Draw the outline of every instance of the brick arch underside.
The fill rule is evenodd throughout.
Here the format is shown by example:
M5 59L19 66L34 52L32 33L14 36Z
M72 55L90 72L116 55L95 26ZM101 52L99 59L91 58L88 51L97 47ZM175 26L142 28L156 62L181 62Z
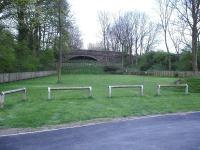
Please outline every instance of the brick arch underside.
M86 55L76 55L78 56L73 56L68 59L68 61L73 60L89 60L98 61L98 59L92 56Z

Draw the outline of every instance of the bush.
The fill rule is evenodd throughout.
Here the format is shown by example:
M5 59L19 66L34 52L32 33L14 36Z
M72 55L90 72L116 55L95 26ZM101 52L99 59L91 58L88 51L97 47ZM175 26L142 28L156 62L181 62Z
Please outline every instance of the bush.
M28 47L26 43L27 42L21 42L17 44L15 50L16 48L16 55L17 61L16 59L17 65L17 71L34 71L38 70L39 66L39 58L34 56L33 56L31 51Z
M191 71L192 69L192 56L191 52L187 51L183 51L185 52L182 52L180 56L179 61L177 61L176 66L177 69L175 70L186 71Z
M15 44L13 35L11 34L7 31L3 29L0 29L0 67L1 65L0 70L0 72L11 72L15 69L15 65L16 59L14 46Z
M39 60L40 58L39 62L40 60L39 70L50 70L55 69L55 62L54 51L51 49L47 49L40 52Z
M104 72L103 70L103 66L99 64L93 63L95 64L83 63L65 63L67 64L63 64L62 71L64 73L81 74L79 73L84 74L103 74Z
M120 68L116 66L104 66L104 71L107 72L114 73L118 71L119 69L120 71Z
M193 93L200 93L200 78L198 77L194 77L192 78L186 78L185 81L189 86L189 91Z
M166 70L168 65L167 62L167 54L166 52L162 52L158 51L159 52L150 52L145 54L141 56L140 55L139 62L139 66L141 71L154 70Z

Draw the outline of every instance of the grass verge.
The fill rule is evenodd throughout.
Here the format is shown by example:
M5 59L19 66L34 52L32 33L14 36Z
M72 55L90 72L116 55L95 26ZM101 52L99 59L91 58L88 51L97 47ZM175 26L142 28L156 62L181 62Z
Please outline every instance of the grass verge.
M71 74L69 75L62 75L62 84L56 84L56 76L53 76L35 79L3 84L0 85L0 91L5 90L26 87L28 91L28 101L22 101L20 94L6 96L5 108L0 110L0 128L11 128L34 127L42 127L40 126L68 123L87 120L98 118L112 118L134 116L138 116L154 114L159 114L177 112L196 111L200 111L200 93L192 93L188 95L184 95L184 90L175 90L161 89L161 96L156 96L156 84L167 84L172 83L177 79L173 78L165 78L141 76L123 75L77 75ZM93 98L87 98L88 95L86 91L63 91L53 92L52 96L52 100L47 100L47 86L85 86L89 85L93 86ZM139 89L113 89L113 98L108 98L108 86L113 84L144 84L144 97L139 97Z

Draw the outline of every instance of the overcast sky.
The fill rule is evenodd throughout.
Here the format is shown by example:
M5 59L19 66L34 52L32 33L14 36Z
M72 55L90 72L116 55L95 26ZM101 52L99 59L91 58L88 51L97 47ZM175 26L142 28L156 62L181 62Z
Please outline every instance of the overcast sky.
M154 8L155 4L155 0L69 0L69 1L71 8L72 13L81 32L84 45L84 48L87 48L88 44L91 43L95 43L99 41L101 36L100 35L99 30L100 32L100 27L98 23L98 19L97 14L100 11L104 11L108 12L112 14L117 14L120 12L135 10L135 9L146 12L153 20L155 15L156 17L156 12Z

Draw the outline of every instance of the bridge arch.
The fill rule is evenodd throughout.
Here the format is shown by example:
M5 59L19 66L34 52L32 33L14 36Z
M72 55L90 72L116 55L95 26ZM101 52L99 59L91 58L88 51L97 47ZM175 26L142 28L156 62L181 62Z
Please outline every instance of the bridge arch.
M87 55L75 55L77 56L73 56L68 59L68 61L79 60L87 60L96 61L97 63L98 59L93 56Z
M122 61L122 54L121 52L109 51L87 50L80 49L78 50L73 50L69 52L63 53L63 62L69 62L73 60L90 60L95 61L102 64L113 63L121 63ZM127 56L129 56L128 54ZM133 57L132 55L131 57Z

